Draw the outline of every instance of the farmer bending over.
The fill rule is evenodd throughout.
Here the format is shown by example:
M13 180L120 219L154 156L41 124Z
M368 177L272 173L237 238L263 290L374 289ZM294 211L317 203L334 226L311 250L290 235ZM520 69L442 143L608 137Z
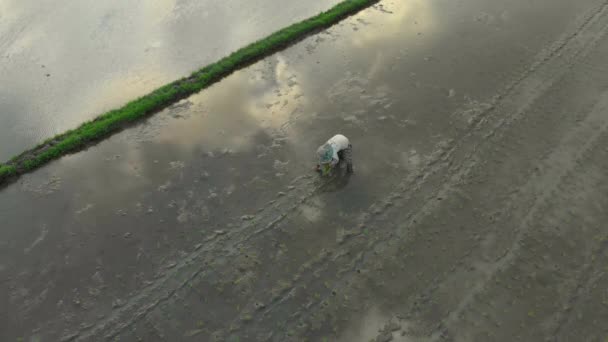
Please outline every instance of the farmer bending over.
M319 171L323 175L329 174L341 161L345 161L347 164L347 173L353 173L352 156L352 146L347 138L343 135L338 134L334 136L324 144L318 148L317 153L319 160L315 170Z

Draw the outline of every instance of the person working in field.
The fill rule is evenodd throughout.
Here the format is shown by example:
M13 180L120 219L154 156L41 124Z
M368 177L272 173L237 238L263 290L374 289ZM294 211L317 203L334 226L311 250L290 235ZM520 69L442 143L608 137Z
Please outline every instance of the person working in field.
M318 162L315 170L319 172L323 175L328 175L342 161L346 162L348 175L353 173L352 156L352 146L347 137L338 133L317 149Z

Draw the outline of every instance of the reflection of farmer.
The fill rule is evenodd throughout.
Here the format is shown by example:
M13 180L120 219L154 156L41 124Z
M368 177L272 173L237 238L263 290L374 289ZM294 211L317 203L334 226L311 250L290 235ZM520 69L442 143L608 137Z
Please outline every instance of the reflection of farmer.
M316 169L324 175L327 175L334 168L338 165L340 161L345 161L347 164L347 173L353 173L352 156L352 146L349 141L345 136L338 134L331 138L323 145L318 148L317 153L319 160Z

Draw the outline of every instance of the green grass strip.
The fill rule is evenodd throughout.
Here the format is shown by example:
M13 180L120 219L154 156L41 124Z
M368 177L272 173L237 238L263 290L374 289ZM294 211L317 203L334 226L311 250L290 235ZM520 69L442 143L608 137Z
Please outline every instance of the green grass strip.
M15 166L7 165L0 165L0 179L7 178L13 176L17 173L16 167Z
M327 11L282 29L262 39L234 52L228 56L197 71L188 76L161 87L146 95L128 103L119 109L112 110L86 123L75 129L56 136L23 153L0 165L0 186L5 184L21 175L36 169L62 156L82 150L165 108L178 101L200 91L236 71L260 60L303 39L309 35L331 26L345 18L362 10L380 1L378 0L345 0Z

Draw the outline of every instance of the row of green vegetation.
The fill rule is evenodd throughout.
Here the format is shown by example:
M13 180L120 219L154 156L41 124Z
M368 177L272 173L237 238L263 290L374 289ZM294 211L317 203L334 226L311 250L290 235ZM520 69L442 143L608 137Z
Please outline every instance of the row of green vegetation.
M23 174L36 169L51 161L67 154L79 151L106 138L143 119L211 85L237 70L256 62L302 39L311 34L331 26L343 19L378 2L380 0L345 0L327 11L278 31L233 53L228 56L193 73L189 76L170 83L146 95L128 103L121 108L110 111L74 129L49 139L35 147L13 158L8 162L0 165L0 185Z

